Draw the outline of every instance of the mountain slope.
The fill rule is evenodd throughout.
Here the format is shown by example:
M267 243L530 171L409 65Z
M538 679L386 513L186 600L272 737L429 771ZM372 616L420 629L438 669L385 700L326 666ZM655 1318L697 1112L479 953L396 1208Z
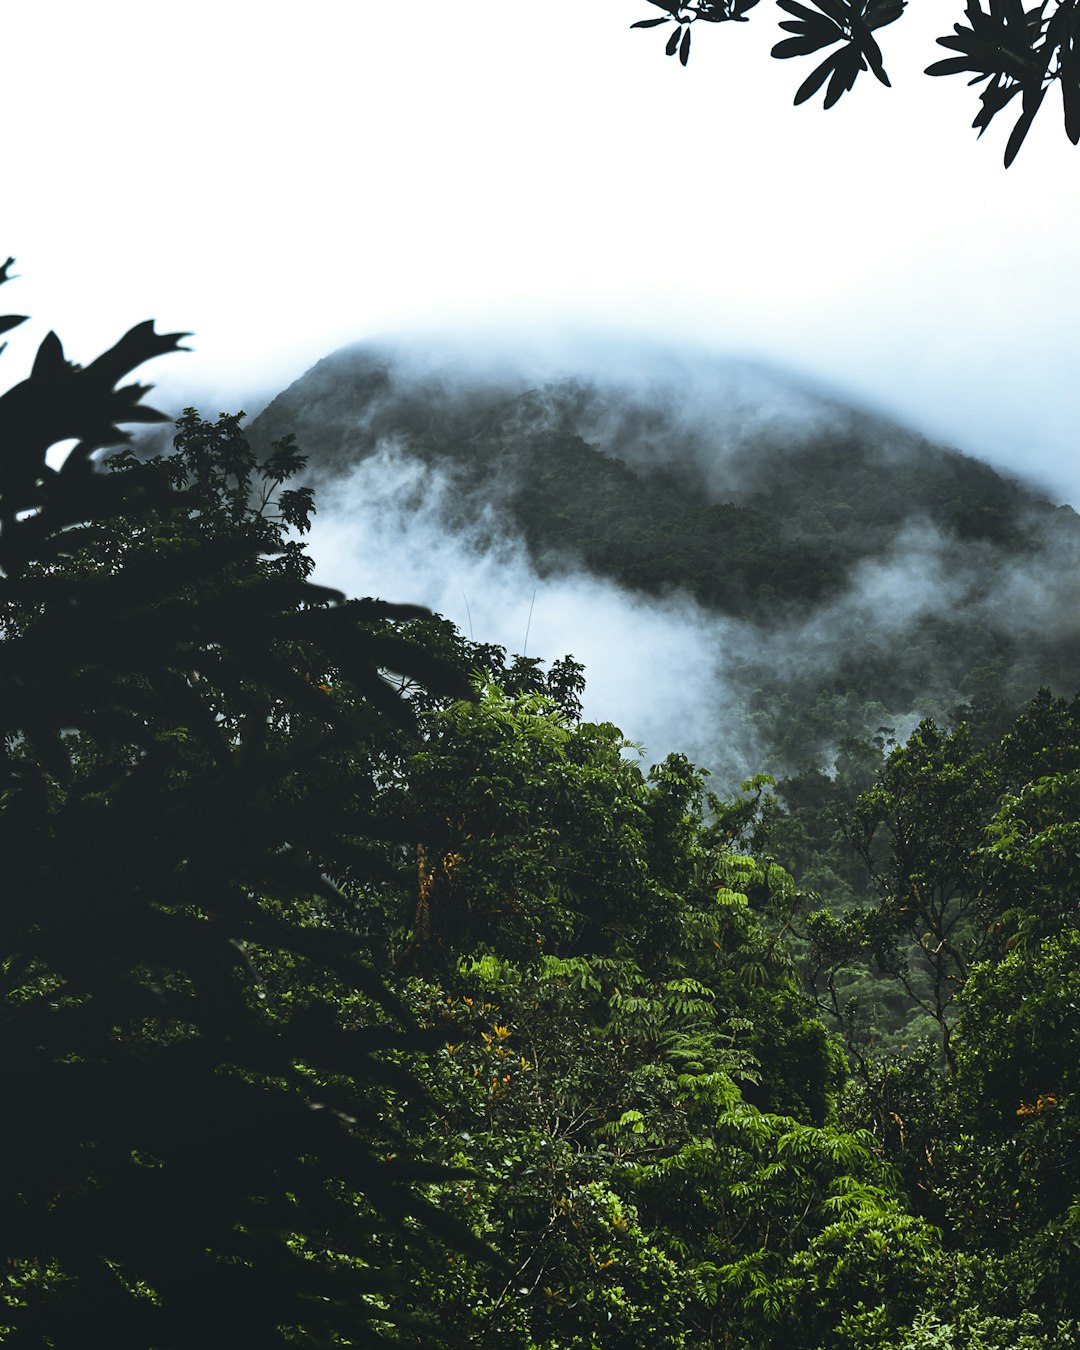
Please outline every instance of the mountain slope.
M418 343L372 343L344 349L325 359L275 399L251 427L252 438L263 443L293 430L332 509L338 487L358 465L394 460L440 478L440 528L491 550L508 537L523 546L540 578L590 574L652 598L688 594L722 627L726 681L740 688L739 710L773 756L810 756L878 722L969 700L1018 702L1043 682L1068 692L1076 677L1080 519L985 465L756 364L619 348L598 363L493 352L473 359ZM423 489L407 510L424 510Z

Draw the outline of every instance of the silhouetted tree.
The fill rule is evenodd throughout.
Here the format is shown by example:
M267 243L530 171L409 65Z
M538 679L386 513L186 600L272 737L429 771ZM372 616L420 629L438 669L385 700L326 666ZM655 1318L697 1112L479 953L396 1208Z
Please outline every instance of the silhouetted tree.
M340 767L382 718L406 724L412 714L383 669L443 694L471 695L464 676L395 632L391 620L427 611L345 599L308 581L284 533L306 525L311 498L281 486L300 461L287 441L258 465L231 418L204 424L190 411L181 422L176 458L102 473L93 452L128 439L119 424L164 420L141 402L146 386L116 384L146 359L179 349L179 334L158 335L148 321L84 369L66 360L55 333L44 339L29 377L0 397L0 841L6 876L0 916L0 1172L1 1338L23 1346L181 1347L417 1343L392 1295L392 1261L405 1245L420 1251L437 1229L468 1245L468 1233L445 1222L417 1184L439 1172L425 1165L410 1137L407 1112L418 1093L407 1066L423 1036L363 959L344 897L326 871L365 866L362 773ZM59 469L45 462L52 445L76 440Z

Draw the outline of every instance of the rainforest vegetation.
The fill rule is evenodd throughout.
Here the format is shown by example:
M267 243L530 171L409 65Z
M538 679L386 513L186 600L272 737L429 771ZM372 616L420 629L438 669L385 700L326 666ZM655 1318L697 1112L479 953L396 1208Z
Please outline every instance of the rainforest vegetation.
M127 372L178 344L142 324L84 370L46 338L29 378L0 398L1 829L7 877L0 957L2 1340L14 1346L71 1347L100 1327L113 1347L459 1345L529 1350L629 1346L1023 1350L1080 1345L1080 940L1080 703L1036 684L1019 699L1009 686L897 741L888 733L844 739L834 763L755 777L726 795L682 754L644 770L619 727L581 719L585 672L575 660L514 657L413 606L352 599L314 584L304 538L318 501L290 436L253 450L237 414L209 421L188 409L162 455L94 454L124 441L121 424L155 419ZM74 439L60 469L45 453Z

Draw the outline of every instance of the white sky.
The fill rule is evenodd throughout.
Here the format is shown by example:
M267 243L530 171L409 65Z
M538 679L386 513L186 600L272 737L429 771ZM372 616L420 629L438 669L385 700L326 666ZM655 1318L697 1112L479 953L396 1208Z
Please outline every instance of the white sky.
M154 316L162 329L194 329L196 353L147 368L165 402L250 411L340 343L393 330L566 322L690 336L722 350L760 355L822 377L966 449L1041 477L1057 495L1080 505L1080 295L1080 155L1063 136L1059 99L1051 96L1013 169L1000 165L1011 118L977 142L970 128L977 97L960 79L930 80L920 70L942 54L932 39L962 15L962 3L923 5L881 34L892 91L867 76L831 113L790 103L811 63L768 59L780 13L764 0L746 25L699 26L688 69L663 56L665 30L629 31L631 22L660 13L643 0L503 0L484 6L428 0L392 6L368 0L95 0L37 0L5 7L0 73L7 104L0 250L16 254L21 281L4 289L2 309L33 313L35 324L13 335L5 384L22 375L40 336L55 326L71 358L88 361L135 321Z

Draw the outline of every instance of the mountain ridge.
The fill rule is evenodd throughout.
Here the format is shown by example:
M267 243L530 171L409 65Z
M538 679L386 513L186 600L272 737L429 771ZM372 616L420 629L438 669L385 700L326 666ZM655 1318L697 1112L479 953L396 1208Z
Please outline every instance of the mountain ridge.
M334 352L282 392L250 426L256 445L295 431L326 509L332 510L351 474L378 474L389 463L414 466L412 497L382 508L400 511L403 540L416 513L438 513L431 526L463 540L462 548L494 554L508 541L524 550L539 580L591 575L647 598L691 596L726 651L723 679L740 687L739 714L785 762L812 757L849 734L865 734L882 721L982 700L1019 703L1043 683L1068 692L1077 672L1080 556L1080 517L970 455L939 446L892 421L756 372L741 394L739 363L612 362L615 372L515 366L509 350L485 366L460 353L427 353L394 343L364 343ZM771 387L775 406L754 404Z

